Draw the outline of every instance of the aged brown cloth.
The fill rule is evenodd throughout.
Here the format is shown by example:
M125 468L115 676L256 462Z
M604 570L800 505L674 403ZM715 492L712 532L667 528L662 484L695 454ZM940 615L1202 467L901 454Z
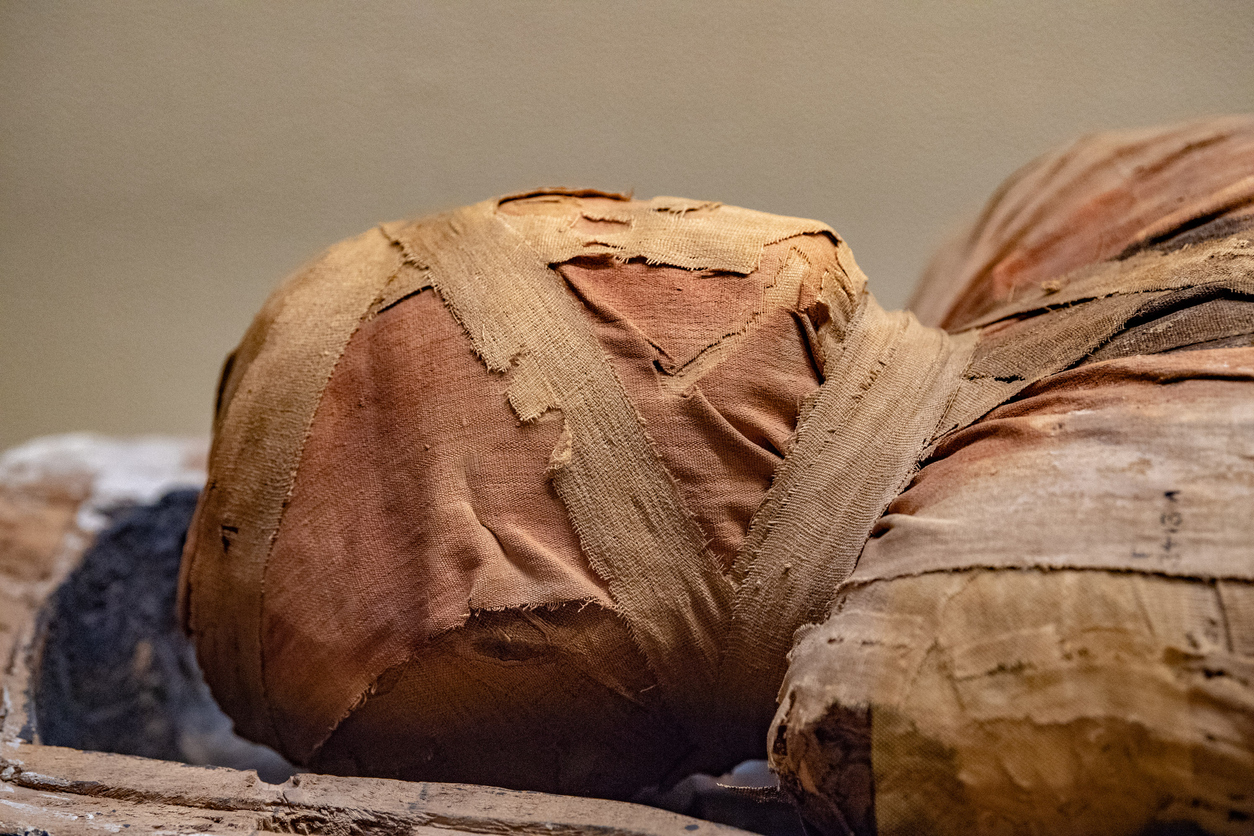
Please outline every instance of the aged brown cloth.
M877 306L847 246L824 224L674 197L642 201L590 191L549 190L486 202L414 222L388 224L338 246L275 293L224 370L208 482L185 553L182 585L185 617L213 692L243 732L316 769L616 796L699 769L718 770L760 753L797 627L824 619L842 582L875 566L860 553L885 509L953 434L1045 378L1106 350L1114 359L1163 342L1160 319L1195 343L1241 331L1253 253L1235 236L1201 242L1179 264L1152 246L1030 293L955 336Z
M814 829L827 834L1015 832L1137 834L1162 829L1248 834L1254 814L1254 440L1254 119L1239 116L1150 131L1095 136L1034 163L1003 186L969 235L936 260L916 299L925 318L978 337L970 364L918 472L876 523L856 568L835 593L830 618L798 638L771 736L771 760Z
M953 331L966 327L1004 303L1012 302L1076 269L1153 246L1178 245L1230 233L1254 223L1254 115L1199 120L1171 127L1095 134L1030 163L1003 183L971 229L937 253L908 305L924 321Z

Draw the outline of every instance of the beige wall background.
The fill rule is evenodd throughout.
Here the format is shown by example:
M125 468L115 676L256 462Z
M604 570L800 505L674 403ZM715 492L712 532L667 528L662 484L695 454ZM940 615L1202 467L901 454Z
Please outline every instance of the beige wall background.
M1082 133L1254 109L1254 3L1232 2L662 2L241 2L51 2L0 0L0 448L53 431L206 433L218 366L277 281L331 243L386 219L411 216L543 184L581 185L710 199L830 222L849 240L882 303L900 307L934 246L971 216L1004 177L1037 154Z

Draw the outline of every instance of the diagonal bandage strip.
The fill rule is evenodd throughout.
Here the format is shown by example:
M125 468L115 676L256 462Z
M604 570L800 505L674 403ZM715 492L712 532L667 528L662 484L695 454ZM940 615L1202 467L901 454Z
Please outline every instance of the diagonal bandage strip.
M731 603L731 586L706 548L698 525L683 506L677 488L662 464L635 409L612 370L575 297L525 238L497 215L491 201L390 230L410 261L420 266L471 339L475 352L490 370L510 374L509 401L522 420L534 420L551 409L562 412L565 427L550 464L552 481L568 510L590 564L606 580L617 607L657 677L668 704L684 723L699 722L710 691ZM677 646L689 648L688 653L674 653Z
M971 356L974 334L955 338L920 325L911 313L884 312L872 298L864 295L861 311L842 339L824 340L823 329L840 326L828 322L817 336L826 343L824 371L828 378L799 427L796 441L752 521L733 573L739 583L719 686L740 694L772 698L785 670L796 627L825 619L834 589L852 572L876 519L907 482L937 426ZM742 720L726 724L729 729L760 730L776 709L772 700L755 705L728 706L745 714Z

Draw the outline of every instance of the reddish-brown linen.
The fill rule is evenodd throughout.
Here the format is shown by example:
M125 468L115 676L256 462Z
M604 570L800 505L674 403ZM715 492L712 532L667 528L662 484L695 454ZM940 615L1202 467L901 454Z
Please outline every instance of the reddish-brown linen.
M600 605L571 603L559 607L474 613L466 623L419 647L405 663L384 672L373 693L335 731L309 761L312 769L339 774L366 774L399 778L438 776L440 780L517 787L543 786L565 794L629 797L638 787L656 782L689 746L686 733L661 701L653 678L620 617Z
M308 754L383 670L402 662L432 637L461 624L473 609L497 609L575 601L610 603L602 584L583 560L568 518L543 474L561 426L553 420L521 424L502 397L503 380L484 369L435 292L426 290L377 315L357 331L323 395L298 476L266 570L264 623L267 687L287 750ZM324 729L310 723L313 717L326 717Z
M1226 235L1254 224L1254 116L1233 116L1162 128L1096 134L1036 160L1016 173L999 188L972 229L943 249L932 262L909 304L923 322L952 330L961 329L1027 290L1091 263L1103 261L1137 249L1173 241L1176 247L1188 241L1191 232Z
M667 469L680 486L686 504L699 521L711 548L727 569L789 443L802 399L817 389L821 379L806 345L795 308L763 311L757 328L713 369L678 393L669 393L657 385L667 372L679 372L705 349L738 332L760 312L764 277L774 278L791 247L809 248L816 263L823 257L823 239L799 238L766 249L760 270L751 276L715 275L636 263L618 264L610 260L565 264L559 269L596 319L596 332L646 424Z

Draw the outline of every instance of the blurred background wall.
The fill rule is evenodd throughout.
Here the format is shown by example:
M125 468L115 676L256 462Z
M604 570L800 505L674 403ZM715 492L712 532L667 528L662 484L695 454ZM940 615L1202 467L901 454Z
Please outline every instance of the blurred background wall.
M1085 132L1254 109L1254 3L1233 2L787 2L350 2L207 0L0 2L0 449L36 435L82 429L117 433L207 433L218 366L277 281L329 244L383 220L417 215L539 185L578 185L705 198L830 222L848 240L885 306L901 306L931 251L974 213L1002 179L1035 155Z

